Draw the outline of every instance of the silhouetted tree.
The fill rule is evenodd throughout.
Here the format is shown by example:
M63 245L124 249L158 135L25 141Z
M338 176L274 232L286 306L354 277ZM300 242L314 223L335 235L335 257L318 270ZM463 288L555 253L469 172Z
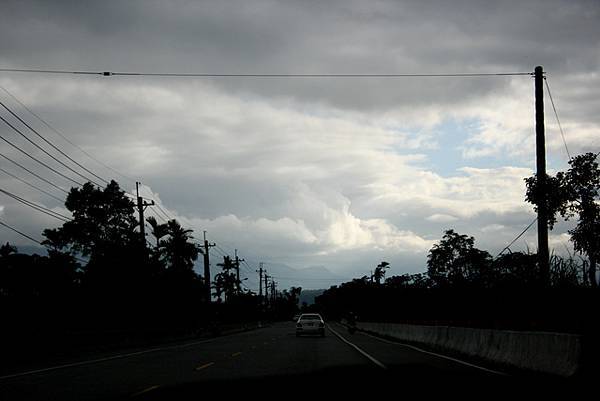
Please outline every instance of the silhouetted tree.
M544 198L542 188L540 187L537 174L525 179L526 185L526 195L525 200L534 205L534 210L536 214L543 198L544 199L547 212L547 221L549 229L552 230L557 220L557 213L566 214L568 198L568 191L565 186L564 173L558 172L555 178L546 174L546 192L548 195Z
M14 246L7 242L7 243L1 246L0 249L0 257L6 257L12 254L17 253L18 249Z
M61 228L44 230L43 234L46 238L44 244L55 251L67 254L78 254L89 258L81 280L87 297L97 305L99 311L109 310L103 302L111 302L113 310L125 313L123 307L142 300L147 295L141 296L146 291L154 273L148 269L146 244L139 242L138 223L135 217L133 203L115 181L111 181L105 188L98 188L88 182L79 188L71 188L64 205L73 215L72 220L64 223Z
M221 299L221 296L224 295L224 301L230 300L236 293L239 283L234 272L234 266L233 262L229 256L223 256L223 262L216 265L223 269L220 273L216 274L213 283L215 291L214 295Z
M419 273L417 274L405 274L398 276L394 276L390 277L385 280L385 284L387 288L402 289L414 288L423 289L431 287L431 282L426 274Z
M509 252L499 256L494 260L493 265L494 269L497 273L495 286L503 288L509 288L513 289L524 288L532 288L538 284L537 255L531 253L513 252Z
M164 237L169 234L168 224L159 224L154 216L149 216L146 220L150 225L152 229L152 234L156 240L156 246L155 251L158 251L160 247L160 240Z
M578 223L576 227L569 231L575 250L582 254L587 256L589 260L588 279L592 286L597 287L596 270L596 265L600 255L600 206L598 202L600 190L600 170L597 161L597 154L587 153L572 158L569 162L570 167L567 172L558 172L555 177L548 177L546 203L549 213L548 219L551 229L556 221L556 217L558 213L567 220L577 215ZM526 179L527 190L525 199L536 207L543 201L537 177L535 175Z
M62 228L44 231L44 237L52 236L52 240L56 243L71 247L75 251L85 256L90 256L91 260L102 258L111 253L114 249L129 245L135 240L134 231L138 225L134 213L134 204L119 187L115 181L111 181L104 189L96 188L92 183L86 183L80 188L72 188L67 197L65 204L66 208L74 215L72 220L63 224Z
M569 162L570 168L565 175L566 186L569 192L569 201L568 208L569 212L564 215L567 219L577 214L579 219L577 226L569 231L575 250L588 256L589 262L589 280L592 286L597 287L596 270L596 265L600 255L600 206L598 202L600 187L600 170L597 161L597 154L588 153L572 158Z
M190 242L192 230L183 228L176 220L170 220L167 224L166 230L168 234L168 238L160 242L163 248L164 256L169 268L181 272L187 271L189 272L193 270L194 262L197 258L199 253L198 247L194 243Z
M465 235L461 235L451 230L447 230L444 235L441 241L433 246L429 252L427 262L429 279L430 278L434 286L441 287L453 286L457 287L471 285L469 286L485 287L491 282L491 256L488 252L480 250L474 247L474 238Z
M377 285L381 285L381 281L385 276L385 269L389 269L389 263L384 261L382 261L376 268L374 272L373 276Z
M279 318L283 318L286 320L290 318L299 311L298 305L299 297L301 293L302 289L301 287L291 287L289 290L285 289L280 293L271 306L274 313L275 317Z
M0 252L0 297L19 298L20 302L39 301L50 303L55 300L67 298L72 295L79 281L80 267L71 255L49 249L49 256L19 254L17 248L13 247L9 254L9 247L3 246L3 252Z

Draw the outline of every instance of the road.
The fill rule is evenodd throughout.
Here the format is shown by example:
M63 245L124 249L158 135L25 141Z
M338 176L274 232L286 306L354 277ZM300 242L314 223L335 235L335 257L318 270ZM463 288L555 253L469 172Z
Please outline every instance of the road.
M301 383L341 390L360 389L372 382L396 384L400 379L404 386L417 380L450 379L454 382L493 379L504 377L494 372L402 345L375 338L361 333L349 334L343 326L333 323L328 326L325 337L296 337L293 322L285 322L255 330L202 341L184 343L101 359L54 367L34 372L24 372L0 378L0 400L37 400L140 399L183 399L185 395L196 400L199 395L215 389L224 393L235 391L242 392L280 388L295 388Z

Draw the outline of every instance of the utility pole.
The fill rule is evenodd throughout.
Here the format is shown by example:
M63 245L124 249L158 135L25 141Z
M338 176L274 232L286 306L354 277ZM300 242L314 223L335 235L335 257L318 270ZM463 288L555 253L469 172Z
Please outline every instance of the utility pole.
M204 276L206 291L207 302L210 303L212 295L211 294L211 286L210 269L209 248L217 245L214 243L210 244L207 240L206 235L207 231L204 231L204 249L203 253L204 265Z
M144 247L146 246L145 224L144 215L144 211L147 206L152 206L156 203L153 200L149 203L145 202L142 197L139 196L139 186L141 183L136 181L136 185L137 205L139 216L141 241Z
M264 281L265 297L265 304L267 304L269 299L268 296L268 279L272 276L268 276L265 271L264 277Z
M544 108L543 93L543 86L544 74L542 66L537 66L534 71L535 83L535 105L536 127L536 162L538 186L538 216L537 220L538 242L538 260L540 280L542 286L547 286L549 283L549 260L548 237L548 223L547 196L545 144Z
M259 270L256 272L259 272L259 299L262 298L262 283L263 277L262 279L263 273L263 262L260 262L259 265ZM265 273L266 275L266 272Z
M237 254L237 249L235 249L235 258L236 278L237 288L238 296L241 292L241 287L240 274L240 270L239 266L240 262L242 262L246 260L244 259L239 259L238 255Z

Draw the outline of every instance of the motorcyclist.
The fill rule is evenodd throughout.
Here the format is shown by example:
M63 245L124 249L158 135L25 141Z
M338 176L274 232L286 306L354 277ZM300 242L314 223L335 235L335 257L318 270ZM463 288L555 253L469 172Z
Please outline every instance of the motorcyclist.
M352 312L351 311L348 315L348 320L347 318L348 325L348 329L350 333L354 333L356 329L356 315Z

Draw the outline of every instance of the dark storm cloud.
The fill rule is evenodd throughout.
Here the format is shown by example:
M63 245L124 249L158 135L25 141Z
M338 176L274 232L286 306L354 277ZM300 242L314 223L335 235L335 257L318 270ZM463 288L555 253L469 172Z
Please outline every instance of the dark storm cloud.
M207 228L217 241L225 239L258 261L267 256L297 266L325 264L335 270L356 273L382 258L416 272L425 264L424 254L445 228L456 227L462 232L476 236L487 249L500 249L533 218L530 208L523 203L523 177L531 173L528 146L532 139L532 80L529 76L456 79L202 79L28 75L0 74L0 83L91 153L129 176L147 182L168 211L199 232ZM0 67L163 72L262 73L406 73L529 72L539 63L545 67L573 150L589 150L598 129L599 2L565 1L406 1L265 1L211 2L189 1L5 1L0 16ZM441 146L435 133L444 131L447 120L475 120L473 132L451 132L452 146L464 152L455 165L482 168L433 172L427 151ZM34 234L51 223L16 211L18 206L4 203L4 218ZM554 152L563 145L548 113L549 151ZM477 161L490 155L500 157L499 168L478 167ZM30 192L21 192L52 207L56 205ZM112 172L91 163L108 177ZM452 154L442 148L438 154L443 158ZM123 180L122 184L131 191L134 183ZM4 178L3 185L17 185Z
M2 37L12 38L0 47L3 62L17 66L40 66L51 68L103 69L149 71L239 73L408 73L530 71L540 63L555 75L572 74L597 68L598 61L596 53L600 31L598 21L600 6L597 2L546 1L542 2L422 2L285 2L265 1L219 2L112 1L94 2L68 1L11 2L6 6L0 30ZM229 90L248 91L266 96L294 97L359 109L388 108L409 105L459 102L505 88L508 80L477 79L454 81L429 80L425 86L423 81L409 80L384 81L380 80L233 80L215 81Z

